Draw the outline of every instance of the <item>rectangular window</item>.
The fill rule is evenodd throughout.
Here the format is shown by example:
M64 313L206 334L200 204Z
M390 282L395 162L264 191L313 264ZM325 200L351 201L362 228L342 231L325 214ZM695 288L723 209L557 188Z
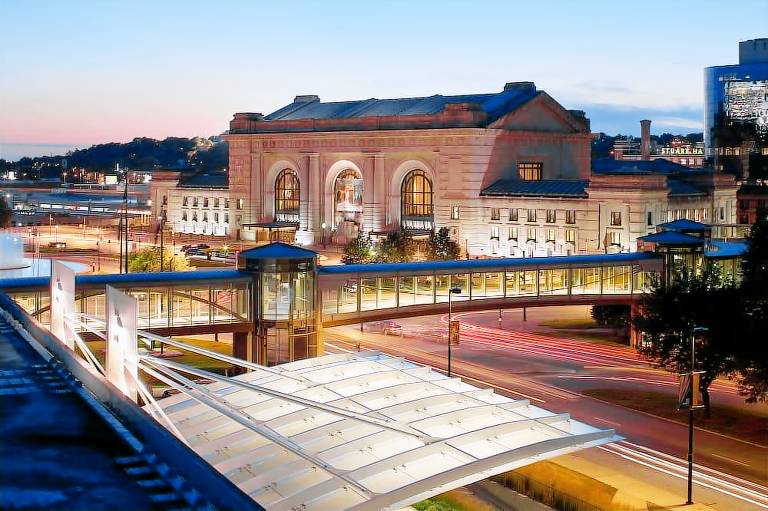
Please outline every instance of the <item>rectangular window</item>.
M702 221L705 222L707 221L708 217L708 208L703 208L702 211Z
M227 197L227 199L225 199L224 204L225 209L229 209L230 205L230 201Z
M498 208L491 208L491 220L499 220L500 218L500 209Z
M208 214L207 212L203 212L202 220L203 222L207 222L208 220Z
M722 222L725 218L725 209L722 205L720 208L720 219Z
M224 215L224 223L229 223L229 215L230 214L226 213Z
M621 232L619 231L609 231L609 243L612 245L620 246L621 244Z
M555 242L556 240L556 229L548 228L550 229L546 229L546 237L547 237L546 241L549 242Z
M518 228L516 227L510 227L509 230L509 240L513 240L517 241L518 239Z
M516 208L511 208L509 211L509 221L512 222L517 222L518 220L518 209Z
M537 242L536 241L536 229L534 228L529 228L527 231L527 241Z
M547 211L546 209L546 222L549 223L556 223L556 210L552 210L548 209Z
M611 212L610 223L610 225L615 226L620 226L622 225L621 212Z
M499 227L498 225L495 225L491 226L491 233L490 238L493 240L499 240Z
M530 222L536 222L536 210L534 209L528 209L527 212L527 221Z
M168 199L167 195L163 195L162 201L162 205L168 205Z
M576 219L575 210L566 210L566 224L574 224L576 223Z
M542 179L542 162L519 162L518 165L519 179L526 181L536 181Z
M198 207L199 202L198 201L198 197L194 196L196 197L193 197L193 207Z
M575 229L566 229L565 232L565 239L566 243L569 243L575 245L576 232Z
M195 211L193 211L192 216L192 221L197 221L197 212Z
M244 206L244 199L242 198L238 198L237 201L237 208L238 210L242 210Z
M220 200L217 196L217 198L214 198L214 208L219 208L220 206Z
M203 206L204 208L208 208L209 206L209 198L207 197L206 196L203 200Z
M187 212L185 209L183 212L182 210L182 220L185 221L186 221L188 217Z
M459 220L460 216L459 206L452 206L451 211L451 219L454 220Z
M214 214L214 221L215 223L219 223L219 214L220 213L216 212Z
M648 226L652 226L653 225L652 216L652 212L648 211L650 212L647 212L647 224Z
M187 207L189 202L189 198L188 196L184 196L183 199L183 206L186 207Z

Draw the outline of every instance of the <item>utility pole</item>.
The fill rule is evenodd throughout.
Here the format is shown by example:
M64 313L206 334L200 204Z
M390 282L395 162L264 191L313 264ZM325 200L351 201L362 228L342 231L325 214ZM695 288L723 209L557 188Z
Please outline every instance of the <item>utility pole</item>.
M129 251L128 234L129 230L128 221L128 173L127 168L124 172L124 190L123 194L124 210L123 214L125 234L124 239L124 251L125 255L124 264L124 273L128 274L129 260ZM119 164L116 165L117 172L119 173Z
M165 214L165 210L163 209L158 219L159 220L160 236L160 272L162 272L164 268L164 230Z

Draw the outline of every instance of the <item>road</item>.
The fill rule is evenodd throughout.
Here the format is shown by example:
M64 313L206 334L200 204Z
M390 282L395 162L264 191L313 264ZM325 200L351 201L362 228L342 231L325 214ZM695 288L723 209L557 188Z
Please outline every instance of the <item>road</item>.
M685 499L687 427L678 423L581 395L579 389L607 386L620 392L622 388L645 389L656 388L675 393L675 383L668 374L651 368L627 347L560 338L531 332L512 331L488 326L490 316L457 315L462 321L462 344L453 350L452 372L471 383L491 387L513 398L524 398L553 411L570 413L574 418L602 427L615 429L626 441L571 455L571 461L599 470L606 468L665 494L667 499ZM768 472L768 450L765 446L703 430L696 430L696 451L695 500L723 510L768 509L768 489L765 485ZM395 337L369 333L361 334L354 327L340 327L325 330L326 352L362 349L376 349L441 369L446 369L446 345L422 336ZM732 383L719 381L712 386L713 401L744 406ZM401 321L406 332L414 328L429 330L445 322L445 316ZM676 502L657 503L670 506Z

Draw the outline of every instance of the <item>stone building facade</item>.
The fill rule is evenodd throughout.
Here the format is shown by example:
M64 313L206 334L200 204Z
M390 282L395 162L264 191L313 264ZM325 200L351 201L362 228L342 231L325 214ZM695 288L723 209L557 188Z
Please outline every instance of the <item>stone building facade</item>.
M297 96L294 102L271 114L236 113L226 137L229 143L229 237L247 240L263 239L266 232L287 229L298 244L343 243L361 231L376 234L403 227L415 236L423 236L434 228L447 227L469 256L532 256L636 250L635 238L655 231L656 224L679 218L725 223L735 223L735 185L732 179L701 170L692 170L664 160L644 162L591 162L589 122L583 112L567 110L530 82L508 83L500 93L324 103L315 96Z

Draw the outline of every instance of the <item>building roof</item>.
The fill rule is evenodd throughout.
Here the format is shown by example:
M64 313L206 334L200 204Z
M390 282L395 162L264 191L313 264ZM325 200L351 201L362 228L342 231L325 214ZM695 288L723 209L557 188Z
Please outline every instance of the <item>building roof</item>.
M688 183L676 179L668 178L667 181L667 185L669 189L669 196L706 196L707 192Z
M250 279L248 275L232 269L224 268L190 271L147 272L120 274L92 274L76 275L76 287L102 287L106 284L121 287L127 287L133 284L141 284L145 286L162 286L166 284L180 285L185 282L196 283L194 282L225 281L229 282L239 279ZM50 277L27 277L0 279L0 290L32 288L47 288L50 284Z
M191 448L262 506L269 509L341 510L398 509L425 498L518 467L561 454L618 440L613 430L597 428L535 406L527 400L515 400L446 376L428 367L376 352L327 355L262 369L256 369L233 379L199 386L199 390L210 395L210 402L221 402L233 407L232 413L181 393L157 402Z
M550 180L528 181L513 179L500 179L481 191L480 195L488 197L498 196L507 197L568 197L587 198L586 188L588 184L588 180Z
M640 241L648 243L654 243L664 245L685 246L704 245L705 240L702 238L674 231L663 231L636 238Z
M187 176L182 177L178 186L184 188L228 188L229 182L227 172L211 172L209 173L197 173Z
M650 160L617 160L610 158L592 159L592 172L596 174L675 174L679 173L684 174L694 174L704 172L712 172L705 169L694 169L681 165L669 160L661 158Z
M656 226L662 230L679 231L700 232L711 231L712 227L710 225L687 219L679 219L672 221L659 224Z
M325 119L339 119L420 115L433 115L444 111L449 104L468 103L477 104L488 116L488 123L515 109L539 94L534 85L529 82L522 82L527 86L517 86L505 88L503 92L480 94L452 95L436 95L425 97L386 99L369 98L371 99L334 102L321 102L317 96L297 96L293 102L264 117L266 121L282 120Z
M339 274L372 273L380 272L390 274L428 272L463 273L469 271L477 271L490 270L499 271L506 268L535 268L540 267L561 268L573 266L626 265L662 260L661 256L657 254L644 252L604 254L524 258L497 258L399 263L358 264L320 266L318 272L322 274Z
M748 243L745 241L732 241L728 242L720 241L709 241L705 248L705 257L712 259L733 258L741 257L748 249Z
M239 257L246 259L305 259L317 257L317 253L311 250L288 244L281 242L272 242L272 243L240 252Z

